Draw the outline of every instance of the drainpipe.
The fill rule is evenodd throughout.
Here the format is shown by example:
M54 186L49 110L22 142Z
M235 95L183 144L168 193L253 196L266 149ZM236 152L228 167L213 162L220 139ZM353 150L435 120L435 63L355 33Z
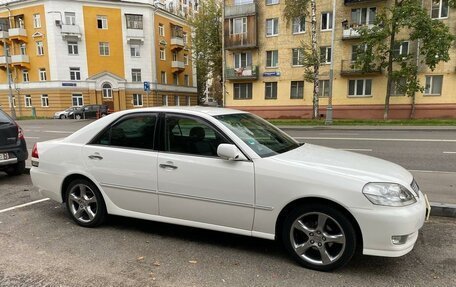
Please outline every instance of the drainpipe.
M6 64L6 72L8 84L8 98L10 105L10 110L11 116L15 121L16 119L16 113L14 105L11 78L11 73L9 65L9 48L8 46L6 37L3 37L4 51L5 58ZM11 28L11 11L6 5L4 6L8 11L8 19L9 25Z

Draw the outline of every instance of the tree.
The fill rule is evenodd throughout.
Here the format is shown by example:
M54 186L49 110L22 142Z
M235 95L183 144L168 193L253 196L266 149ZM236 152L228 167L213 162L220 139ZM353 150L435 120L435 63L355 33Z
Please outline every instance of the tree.
M450 59L449 50L455 38L449 31L448 27L440 21L431 19L428 12L421 5L421 0L394 0L394 4L386 8L377 15L376 22L372 28L362 27L359 31L361 38L362 48L358 49L358 56L356 60L356 66L367 72L378 68L386 70L387 83L384 110L384 120L388 119L390 103L390 98L394 88L398 91L412 97L413 99L412 116L414 111L415 95L419 91L423 92L424 88L418 80L418 68L423 65L433 70L441 62L446 62ZM403 44L399 39L399 34L402 30L407 32L409 39L403 39L416 43L417 48L415 53L405 54L401 48Z
M199 99L203 98L205 91L210 90L213 97L217 100L222 100L222 92L217 81L223 81L222 34L222 2L215 0L202 0L200 4L199 12L195 18L189 21L193 28L192 38L193 58L197 71L197 87ZM207 87L209 78L213 80L211 86Z
M310 50L308 44L302 43L302 50L303 54L302 63L305 70L304 79L309 82L313 82L313 108L312 119L315 119L319 117L319 73L320 61L319 50L317 40L316 2L317 0L285 0L285 7L283 11L283 15L287 22L287 24L298 19L302 19L310 16L311 20L311 43ZM310 6L310 12L309 9L309 4Z

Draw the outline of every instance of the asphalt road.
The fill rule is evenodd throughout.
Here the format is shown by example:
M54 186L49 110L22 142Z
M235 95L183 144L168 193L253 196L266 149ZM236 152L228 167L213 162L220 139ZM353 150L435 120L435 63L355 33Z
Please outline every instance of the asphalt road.
M292 286L456 286L456 219L431 217L420 232L419 239L413 251L405 256L397 258L383 258L358 255L347 267L332 273L323 273L304 269L295 264L275 242L271 241L172 225L118 217L111 217L108 223L98 228L83 228L76 225L68 218L60 204L49 201L5 211L9 207L41 199L31 184L29 176L24 175L15 179L0 173L0 286Z

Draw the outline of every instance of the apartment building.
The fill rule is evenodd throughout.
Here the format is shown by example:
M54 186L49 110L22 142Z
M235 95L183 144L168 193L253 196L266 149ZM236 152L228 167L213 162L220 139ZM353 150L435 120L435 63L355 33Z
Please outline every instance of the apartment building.
M313 83L304 81L304 69L302 65L302 43L311 43L310 19L302 18L288 22L283 18L284 0L225 0L224 10L225 92L225 106L251 111L267 118L310 118L312 114ZM365 73L356 69L353 63L356 58L356 51L359 44L359 27L374 25L377 13L386 6L393 4L392 0L337 0L333 22L333 0L317 1L318 40L322 61L320 72L320 114L325 116L329 93L329 72L332 61L334 67L333 96L334 118L382 118L387 82L385 71L375 70ZM425 87L425 92L416 94L416 118L431 118L456 117L456 48L452 48L450 62L439 64L434 71L421 66L419 70L419 80ZM449 8L447 0L423 0L423 5L429 12L431 17L448 25L452 33L456 35L456 9ZM412 98L396 92L391 98L390 118L409 118L412 106ZM403 31L399 36L398 53L416 53L417 42L410 41L407 31ZM335 41L333 46L330 38L334 32ZM333 59L330 50L334 48Z
M187 22L184 14L169 8L168 2L141 0L55 0L51 1L39 0L10 1L0 8L0 107L9 113L11 104L8 100L9 88L7 78L7 65L10 72L11 87L16 114L22 116L30 116L33 110L37 116L50 117L57 111L73 106L80 106L88 104L107 104L113 111L142 107L162 105L197 105L196 74L192 61L191 48L191 29ZM150 92L144 91L144 82L150 82Z

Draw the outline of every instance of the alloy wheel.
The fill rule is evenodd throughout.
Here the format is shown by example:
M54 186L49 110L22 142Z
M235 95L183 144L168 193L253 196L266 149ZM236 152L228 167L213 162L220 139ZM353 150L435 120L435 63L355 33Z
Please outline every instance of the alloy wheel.
M68 195L69 207L70 211L74 218L83 223L88 223L92 222L95 218L97 214L99 205L95 194L93 190L88 186L84 184L78 184L73 186Z

